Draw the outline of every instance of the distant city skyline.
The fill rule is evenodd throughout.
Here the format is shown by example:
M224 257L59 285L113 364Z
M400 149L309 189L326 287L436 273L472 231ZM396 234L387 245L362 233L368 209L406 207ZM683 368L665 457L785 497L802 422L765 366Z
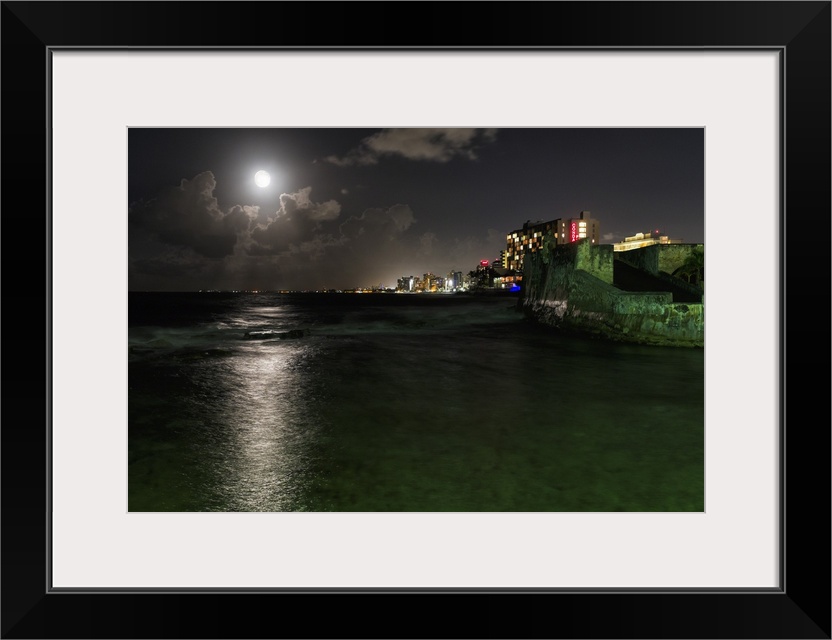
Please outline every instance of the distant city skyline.
M576 217L585 209L600 223L601 243L613 243L640 232L658 229L676 240L704 243L704 130L700 128L570 128L444 129L274 128L268 129L130 128L128 149L129 289L134 290L220 290L339 289L374 286L393 287L402 275L472 271L481 260L494 261L506 247L506 235L526 223Z

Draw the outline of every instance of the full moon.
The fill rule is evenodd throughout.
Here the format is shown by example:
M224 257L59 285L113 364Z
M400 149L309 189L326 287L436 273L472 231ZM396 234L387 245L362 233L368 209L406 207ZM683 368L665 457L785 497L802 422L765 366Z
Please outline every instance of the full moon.
M270 182L270 176L265 170L259 170L255 175L255 183L260 187L266 187Z

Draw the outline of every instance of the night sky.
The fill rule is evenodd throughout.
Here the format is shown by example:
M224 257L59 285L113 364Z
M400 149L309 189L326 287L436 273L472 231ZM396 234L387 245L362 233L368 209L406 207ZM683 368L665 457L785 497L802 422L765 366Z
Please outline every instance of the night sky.
M524 223L574 217L584 209L600 222L602 242L610 244L641 231L655 230L685 242L704 242L704 129L586 129L532 128L476 129L245 128L227 129L132 128L128 135L129 288L133 290L338 289L375 286L394 287L399 276L473 270L481 259L495 260L505 245L505 235ZM272 182L263 189L254 182L258 170L269 172Z

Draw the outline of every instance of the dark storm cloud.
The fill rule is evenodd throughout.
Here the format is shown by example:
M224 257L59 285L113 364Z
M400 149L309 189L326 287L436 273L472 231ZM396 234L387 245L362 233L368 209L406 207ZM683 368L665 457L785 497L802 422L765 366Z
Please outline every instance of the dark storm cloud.
M472 160L477 158L475 150L481 145L493 142L496 137L496 129L455 128L408 128L404 129L388 129L363 139L359 145L342 157L329 156L324 160L339 166L362 165L375 165L383 156L399 156L411 160L445 163L456 157L460 157Z
M225 211L221 210L213 193L216 186L216 181L212 172L206 171L189 180L182 179L179 186L167 189L151 200L137 202L129 209L129 220L131 225L150 233L165 244L188 248L205 257L212 259L220 259L233 253L239 235L247 232L250 222L257 217L259 208L237 205Z
M217 184L212 171L181 181L178 187L165 189L155 198L135 204L128 213L131 225L130 271L132 289L165 289L175 283L186 288L205 288L209 286L232 289L276 287L289 283L298 288L315 288L342 284L344 280L358 286L363 282L362 274L378 270L379 265L396 264L403 259L418 255L420 246L425 247L426 239L409 238L407 232L416 221L412 208L404 204L366 209L341 220L341 204L335 200L314 201L311 186L280 195L278 209L270 214L259 207L235 204L223 210L214 195Z
M321 203L313 202L310 197L311 187L306 187L294 193L285 193L280 196L280 206L268 223L255 225L251 232L252 243L248 249L252 254L259 255L270 253L274 254L288 252L306 252L305 247L318 253L322 245L328 242L320 235L321 223L337 219L342 207L336 200L329 200Z

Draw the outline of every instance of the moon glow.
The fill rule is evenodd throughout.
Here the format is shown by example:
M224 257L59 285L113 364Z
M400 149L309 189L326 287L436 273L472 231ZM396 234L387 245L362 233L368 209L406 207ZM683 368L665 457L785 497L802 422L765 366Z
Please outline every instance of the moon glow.
M260 187L266 187L270 182L270 176L265 170L259 170L255 175L255 183Z

